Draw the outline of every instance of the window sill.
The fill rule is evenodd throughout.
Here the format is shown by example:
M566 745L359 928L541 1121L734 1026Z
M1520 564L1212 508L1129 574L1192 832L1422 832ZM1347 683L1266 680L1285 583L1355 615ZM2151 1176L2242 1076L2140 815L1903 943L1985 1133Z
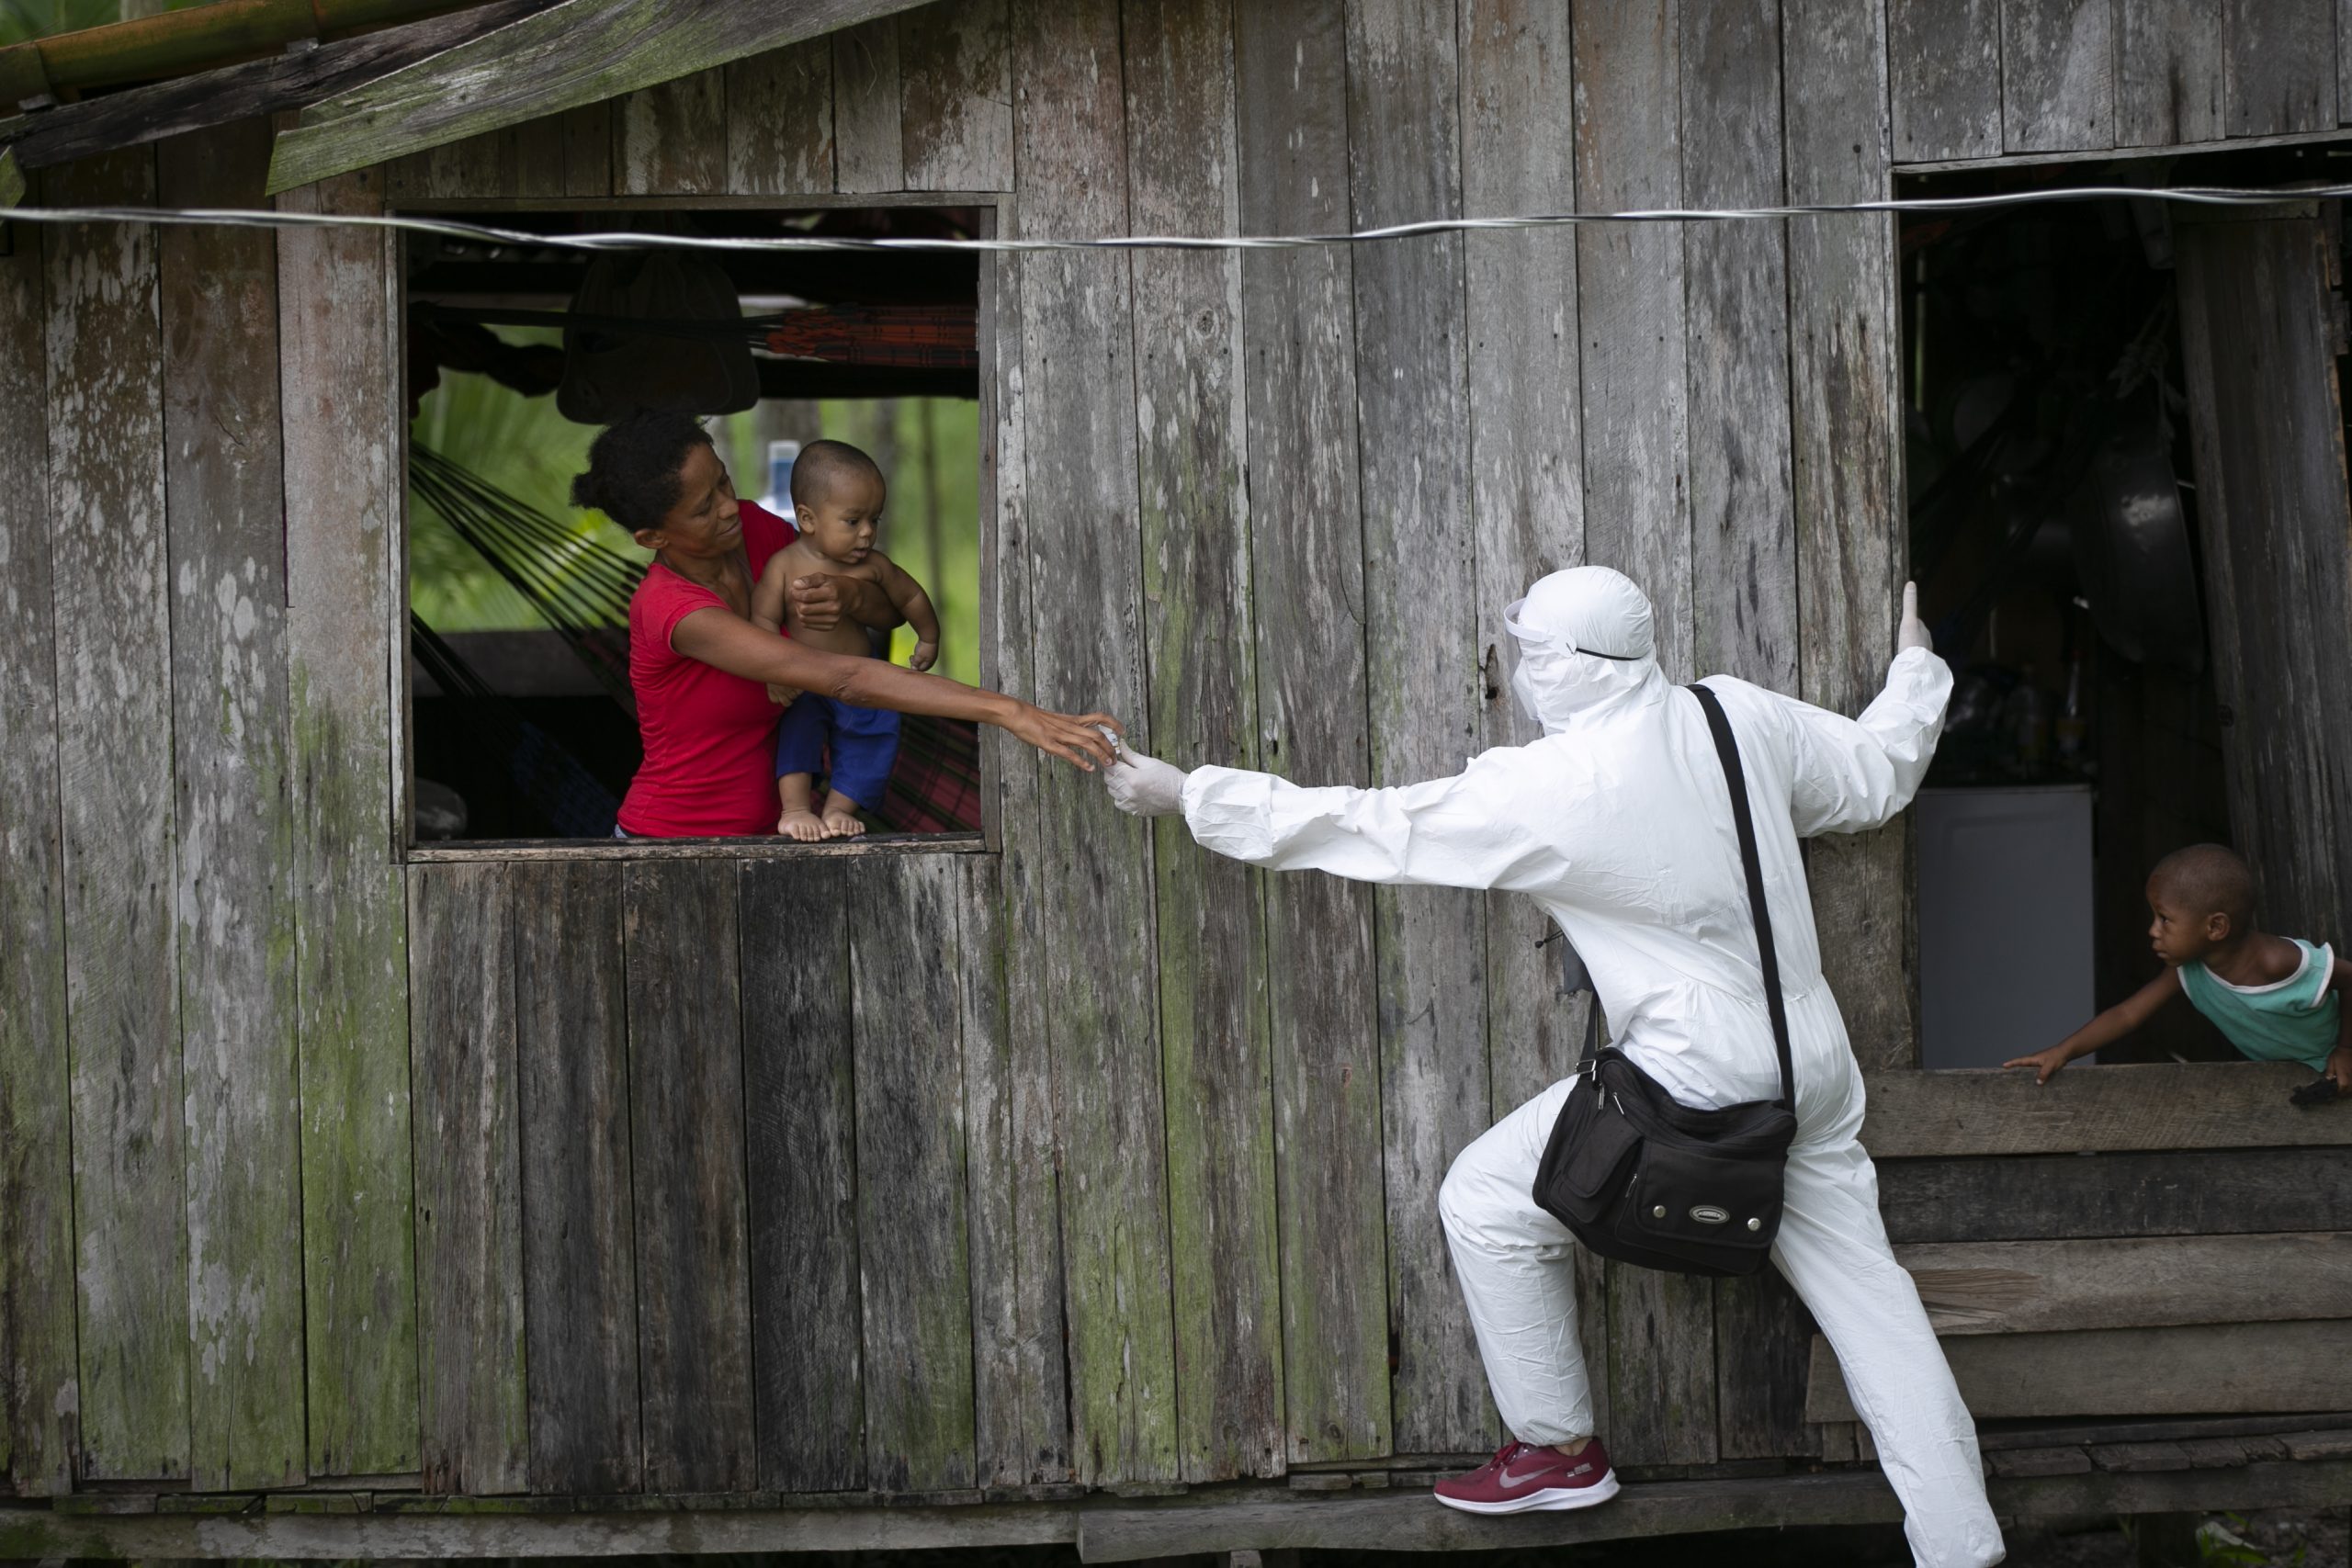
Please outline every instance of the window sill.
M411 845L406 852L406 864L504 863L668 861L702 859L776 860L808 858L862 858L913 854L986 852L988 847L982 832L919 835L880 835L832 842L800 843L770 836L686 840L483 840Z

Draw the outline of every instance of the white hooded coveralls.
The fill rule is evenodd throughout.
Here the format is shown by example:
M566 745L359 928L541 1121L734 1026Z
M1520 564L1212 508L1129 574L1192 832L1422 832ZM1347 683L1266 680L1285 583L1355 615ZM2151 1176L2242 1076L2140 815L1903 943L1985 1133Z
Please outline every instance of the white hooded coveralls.
M1299 787L1269 774L1203 766L1183 783L1182 814L1201 846L1268 869L1315 869L1366 882L1515 890L1537 900L1582 955L1620 1048L1684 1104L1706 1108L1779 1097L1778 1069L1728 790L1699 704L1667 680L1651 655L1650 604L1634 583L1607 569L1582 568L1544 578L1510 614L1521 657L1513 689L1547 733L1532 745L1488 750L1454 777L1396 788ZM1998 1562L2004 1549L1985 1496L1975 1432L1909 1276L1894 1259L1879 1213L1873 1164L1857 1141L1865 1094L1836 1002L1824 980L1799 838L1877 828L1907 804L1928 768L1951 689L1951 671L1930 650L1914 648L1894 660L1884 691L1856 721L1725 676L1710 678L1740 743L1778 951L1792 1039L1800 1130L1787 1163L1784 1220L1771 1254L1830 1341L1905 1515L1914 1556L1928 1568ZM1531 1199L1534 1173L1572 1079L1553 1085L1463 1150L1441 1189L1440 1211L1498 1407L1510 1431L1529 1443L1558 1443L1593 1433L1592 1409L1577 1336L1570 1233Z

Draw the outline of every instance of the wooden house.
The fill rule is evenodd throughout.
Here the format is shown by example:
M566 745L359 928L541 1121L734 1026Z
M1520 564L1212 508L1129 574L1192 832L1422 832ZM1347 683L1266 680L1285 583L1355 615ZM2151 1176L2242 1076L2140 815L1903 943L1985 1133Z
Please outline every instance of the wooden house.
M1784 1286L1593 1268L1582 1276L1585 1337L1625 1497L1593 1513L1482 1522L1432 1506L1426 1480L1498 1439L1434 1203L1452 1154L1569 1065L1584 1022L1528 906L1254 874L1111 810L1096 780L992 742L983 834L830 850L762 843L420 845L408 824L401 242L380 230L12 223L0 259L0 1556L407 1556L1073 1542L1091 1560L1303 1547L1466 1547L1897 1517L1826 1352ZM1844 203L2352 147L2352 11L2317 0L513 0L48 107L0 125L25 207L259 208L350 215L956 205L1003 237L1327 233L1450 216ZM1672 675L1728 670L1850 713L1877 690L1906 565L1903 255L1888 214L1594 226L1271 251L998 253L979 265L988 678L1056 707L1114 709L1157 755L1264 766L1306 782L1413 780L1512 737L1499 611L1541 571L1605 561L1647 585ZM2052 1084L1919 1067L1910 836L1902 825L1811 849L1822 945L1869 1079L1884 1211L1976 1413L2005 1517L2352 1503L2352 1111L2289 1109L2290 1069L2202 1062L2076 1066ZM2229 811L2295 926L2333 936L2352 868L2345 490L2332 203L2304 201L2176 226Z

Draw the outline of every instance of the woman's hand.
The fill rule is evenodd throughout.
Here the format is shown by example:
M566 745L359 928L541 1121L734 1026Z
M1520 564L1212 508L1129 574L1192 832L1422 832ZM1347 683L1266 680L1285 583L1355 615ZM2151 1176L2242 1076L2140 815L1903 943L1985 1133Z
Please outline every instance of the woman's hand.
M1124 727L1107 714L1096 713L1075 716L1042 709L1023 702L1000 725L1006 732L1037 749L1066 760L1085 771L1095 772L1097 762L1106 768L1114 761L1114 742L1103 733L1105 729L1124 736Z
M864 579L816 573L791 580L787 591L795 623L810 631L829 630L845 621L876 630L892 630L903 621L903 616L879 584Z
M808 630L821 631L832 629L839 624L844 612L842 593L834 578L821 574L809 574L792 580L787 588L787 595L792 607L791 624L797 624Z

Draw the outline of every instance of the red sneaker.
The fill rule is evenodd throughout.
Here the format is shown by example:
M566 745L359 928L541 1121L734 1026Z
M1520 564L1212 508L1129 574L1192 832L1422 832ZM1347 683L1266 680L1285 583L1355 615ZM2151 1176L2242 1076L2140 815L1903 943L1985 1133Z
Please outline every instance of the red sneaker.
M1573 1457L1554 1448L1513 1442L1504 1445L1487 1463L1465 1474L1437 1483L1434 1494L1440 1503L1463 1511L1497 1515L1535 1510L1569 1510L1599 1505L1616 1495L1620 1487L1601 1443L1596 1438Z

